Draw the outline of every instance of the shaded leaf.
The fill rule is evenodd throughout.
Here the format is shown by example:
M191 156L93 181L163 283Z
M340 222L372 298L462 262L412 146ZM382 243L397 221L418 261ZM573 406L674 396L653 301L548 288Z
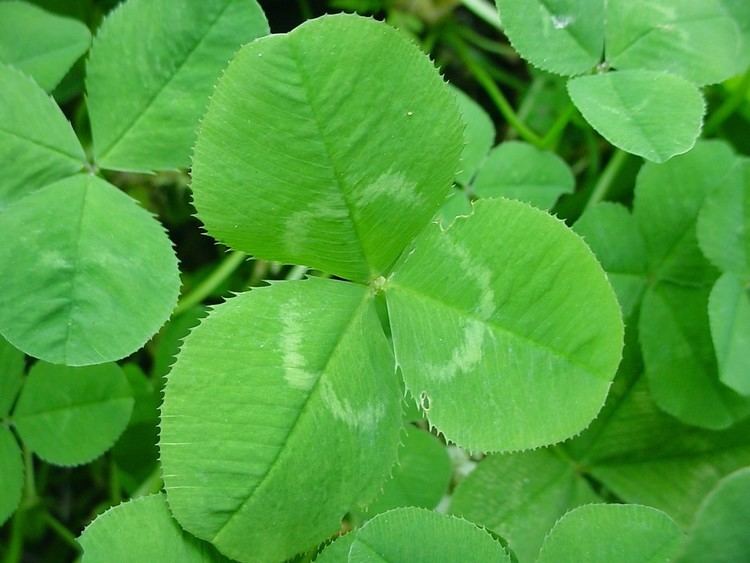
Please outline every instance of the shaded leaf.
M58 16L26 2L10 1L0 3L0 62L14 67L29 75L45 90L49 92L55 88L75 62L88 50L91 38L88 28L79 20Z
M682 563L733 563L750 559L750 536L747 529L747 523L750 519L750 468L744 468L722 479L701 504L694 521L688 532L688 537L678 561Z
M16 511L22 495L24 476L24 470L21 451L14 436L6 426L2 425L0 429L0 475L2 475L2 483L0 487L0 526Z
M586 427L602 406L621 355L623 331L618 303L603 271L581 239L558 220L523 203L502 199L477 201L472 217L458 219L446 230L432 224L420 235L385 287L396 356L408 390L423 404L429 419L451 441L471 450L507 451L541 446L568 438ZM503 243L487 245L488 237ZM538 416L553 411L555 416Z
M568 82L568 91L573 101L588 122L609 142L626 151L656 162L663 162L678 154L685 153L693 147L701 130L705 104L698 88L683 78L663 72L644 70L627 70L574 78Z
M88 60L86 86L96 163L102 168L145 172L187 167L199 120L204 112L215 81L240 46L268 32L268 25L261 9L254 0L129 0L112 11L99 28Z
M571 193L575 186L575 179L570 169L562 159L552 152L540 150L530 144L516 141L502 143L491 151L478 173L473 186L474 193L480 197L506 197L526 202L541 209L551 209L562 194Z
M0 159L3 163L3 174L0 180L0 211L10 203L50 183L81 170L85 163L84 152L72 128L59 108L32 79L17 70L0 64Z
M4 417L8 415L15 401L17 394L21 387L23 382L24 364L24 354L12 346L0 336L0 418Z
M24 443L43 460L59 465L76 465L88 462L99 456L112 446L126 427L133 407L132 391L121 368L115 364L103 364L81 368L73 368L38 362L30 371L13 413L12 421Z
M608 202L601 202L587 210L574 225L574 230L581 235L594 252L605 270L616 292L625 317L630 316L639 304L648 283L648 256L644 240L637 223L627 208L619 204Z
M600 62L604 46L604 30L603 26L605 6L604 0L496 0L504 32L509 38L514 48L526 59L534 65L544 70L565 75L575 75L587 72Z
M549 533L539 554L538 563L639 563L646 561L656 563L667 563L673 560L683 538L681 530L667 514L650 507L635 505L597 504L579 507L566 514Z
M14 243L0 246L0 263L13 263L14 267L0 277L0 332L15 346L28 354L53 363L85 365L120 359L141 347L167 319L177 300L179 280L176 258L170 242L160 224L129 197L105 181L91 175L77 175L37 191L17 202L0 215L0 238Z
M212 542L228 556L244 561L284 560L326 538L339 528L341 518L358 502L375 496L396 458L400 420L400 391L391 354L368 288L356 285L315 278L305 281L276 284L240 295L217 307L186 339L168 380L162 412L161 450L165 484L173 513L187 531Z
M733 274L724 274L717 282L711 292L708 305L711 333L717 357L720 381L743 395L750 395L750 290L747 284Z
M456 99L427 57L398 31L382 23L348 14L310 20L286 35L275 35L255 42L243 48L220 79L200 131L193 162L193 189L197 213L213 236L232 247L266 259L302 264L358 281L376 278L388 269L410 241L434 215L445 198L456 173L462 145L462 131Z
M462 91L456 88L452 88L457 97L458 106L465 124L464 137L464 147L461 156L461 171L457 174L456 179L459 183L466 185L470 184L477 171L486 157L494 142L496 132L492 120L480 105Z
M482 460L468 477L460 483L454 493L450 511L493 530L506 539L522 561L533 561L539 550L546 534L559 518L572 508L581 505L596 502L600 499L592 490L587 482L572 464L550 449L512 454L494 454Z
M500 543L485 531L468 521L419 508L400 508L378 515L357 531L350 549L349 563L432 563L436 561L466 561L510 563L510 558Z
M199 541L181 529L170 513L163 493L134 499L114 507L97 517L82 533L78 541L83 549L82 563L101 563L107 561L115 561L126 563L173 561L183 563L223 563L229 561L216 552L209 544Z
M750 62L750 42L743 32L743 27L748 23L739 19L750 14L743 14L730 6L743 4L742 0L702 0L698 2L681 0L608 0L606 11L606 57L609 64L620 69L650 69L674 73L700 85L721 82L743 71Z

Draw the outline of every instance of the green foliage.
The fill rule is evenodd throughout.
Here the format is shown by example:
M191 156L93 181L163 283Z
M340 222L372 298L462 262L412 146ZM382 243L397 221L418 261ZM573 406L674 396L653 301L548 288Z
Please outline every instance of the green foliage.
M429 433L408 424L401 439L397 463L392 470L392 476L384 484L381 491L373 502L368 503L358 516L365 519L397 507L413 506L434 509L448 491L453 471L451 461L445 448L437 438Z
M58 16L25 2L15 1L0 2L0 63L12 66L32 77L45 91L51 91L62 79L74 63L88 50L91 38L88 28L77 20Z
M355 533L349 552L348 561L352 563L407 563L430 563L436 561L489 561L501 563L510 563L511 559L500 544L490 534L467 521L455 517L442 515L419 508L401 508L384 513L374 518Z
M505 197L526 202L541 209L551 209L561 195L572 192L575 186L575 178L566 163L552 152L542 151L526 143L510 141L500 144L492 150L479 170L472 187L475 194L480 198L495 197Z
M163 494L158 494L132 500L108 510L84 530L79 540L83 550L82 563L100 563L106 561L134 562L159 561L172 561L184 563L221 563L229 561L214 551L211 546L194 538L182 530L172 518Z
M596 502L600 499L574 465L564 458L562 451L546 449L515 454L496 454L486 457L469 476L455 489L450 511L474 522L480 523L495 531L508 541L521 561L533 561L538 553L545 535L567 511L580 505Z
M9 204L42 187L81 170L85 162L84 152L71 127L56 104L28 77L13 68L0 65L0 142L0 159L4 164L4 172L0 181L0 212Z
M663 72L638 69L579 77L569 81L568 88L571 98L588 122L611 143L626 151L656 162L663 162L678 154L686 153L694 144L701 127L704 110L704 103L698 90L685 79Z
M486 0L350 1L350 7L386 21L341 14L315 18L346 2L265 3L268 19L255 0L8 0L0 2L0 325L0 519L0 558L4 561L164 561L416 562L467 561L543 562L742 561L750 558L746 529L750 455L750 176L747 135L750 79L750 4L739 0L498 0L499 14Z
M458 219L446 230L433 224L414 242L413 248L397 266L386 290L395 354L409 392L419 399L431 422L452 441L472 450L505 451L541 446L567 438L583 430L601 408L621 354L622 328L617 302L599 266L580 238L547 214L520 202L498 199L477 202L471 217ZM552 412L560 403L570 406L553 417L537 417L538 412ZM487 236L497 237L504 244L486 245ZM567 279L565 289L554 284L555 279ZM485 423L489 417L498 422L492 426Z
M680 555L677 560L681 563L730 563L746 559L750 549L750 537L747 533L747 523L750 518L750 469L744 468L733 473L722 480L705 499L698 511L694 521L688 532L688 538Z
M12 423L26 446L44 460L59 465L74 465L89 462L109 449L127 425L133 406L132 391L122 370L116 364L103 364L82 368L63 367L39 362L31 370L22 390L12 416Z
M168 380L162 413L161 454L170 507L181 524L196 536L210 541L226 554L239 560L282 560L337 531L342 516L359 501L365 502L374 497L395 461L401 420L399 390L392 358L369 291L360 285L315 279L277 284L238 296L214 310L204 322L188 336ZM230 342L255 342L255 346L229 346Z
M111 14L101 26L93 43L87 67L87 86L95 160L103 168L144 172L187 167L198 121L203 113L214 82L237 49L245 43L269 32L264 15L254 0L205 0L198 2L187 0L129 0Z
M613 563L639 563L645 561L657 563L667 563L673 560L682 539L682 531L664 512L644 506L634 505L595 504L580 507L571 511L558 521L545 539L537 563L597 563L605 561Z
M179 285L176 260L169 240L160 225L130 198L105 181L90 175L77 175L45 187L18 201L0 215L0 239L15 240L15 244L0 247L0 262L14 264L14 268L0 279L0 330L11 343L30 354L50 362L71 365L87 365L120 359L142 346L164 321L176 303ZM111 231L107 228L113 214L117 217L118 227ZM138 241L138 251L133 253L133 241Z
M356 281L368 281L385 274L406 245L432 217L445 198L458 169L462 142L460 117L454 94L446 88L432 64L396 30L363 18L336 16L310 21L286 35L271 36L243 47L220 80L200 130L193 161L193 189L196 208L209 233L228 245L266 259L305 264Z

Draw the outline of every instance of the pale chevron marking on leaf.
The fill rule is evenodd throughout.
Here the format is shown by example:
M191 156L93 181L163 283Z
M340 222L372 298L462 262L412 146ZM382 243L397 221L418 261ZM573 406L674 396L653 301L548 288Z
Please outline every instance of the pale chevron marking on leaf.
M310 233L317 221L341 221L349 218L349 213L347 207L338 194L332 193L313 202L306 207L291 214L285 222L284 244L289 251L297 253L304 252L307 248Z
M434 378L443 381L453 379L458 373L467 373L478 365L482 359L484 340L487 331L484 322L490 319L496 310L494 291L492 287L492 275L490 270L477 262L466 248L456 241L452 239L447 231L443 247L458 259L460 271L464 272L466 278L474 282L479 291L480 298L475 308L475 312L479 319L467 320L462 328L462 334L461 341L453 350L449 361L443 365L429 365L428 369Z
M308 391L313 387L318 374L307 370L305 358L301 350L303 335L301 330L303 305L299 300L292 300L281 305L279 313L282 322L281 341L281 349L283 373L284 378L291 387L304 391Z
M415 191L416 183L409 180L403 173L390 171L381 175L373 182L357 190L355 197L356 204L360 207L364 207L381 198L386 198L408 206L414 206L414 207L426 205L424 197Z
M368 431L374 429L383 418L385 414L385 409L383 404L379 403L371 403L364 406L353 406L349 400L340 398L328 380L322 380L320 389L321 397L325 405L336 419L341 421L353 428Z

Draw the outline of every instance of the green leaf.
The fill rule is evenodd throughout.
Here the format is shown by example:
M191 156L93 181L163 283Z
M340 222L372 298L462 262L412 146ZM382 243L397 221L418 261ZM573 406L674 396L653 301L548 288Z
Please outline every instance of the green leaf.
M750 465L750 420L746 419L726 430L712 431L685 425L660 410L653 401L644 377L611 394L608 404L592 427L575 440L565 445L566 449L579 465L587 468L587 472L625 502L645 504L665 511L683 527L688 526L703 498L722 477L742 467Z
M461 156L461 171L457 174L456 179L459 183L466 185L470 184L480 166L485 159L494 142L496 133L492 120L480 105L459 89L453 88L461 115L466 127L464 131L464 147Z
M0 336L0 419L8 415L15 401L17 394L21 387L23 382L22 378L24 371L24 354L12 346Z
M602 58L604 45L604 24L605 0L496 0L504 31L517 51L532 64L546 71L566 75L575 75L585 73L597 65Z
M45 90L49 92L55 88L75 62L88 50L91 38L88 28L80 21L55 15L26 2L9 1L0 3L0 62L14 67L29 75Z
M750 290L747 284L733 274L724 274L717 282L711 292L708 307L711 333L717 357L720 381L743 395L750 395Z
M647 285L648 267L648 257L644 240L637 223L627 208L619 204L608 202L602 202L587 210L574 225L574 230L581 235L594 252L605 270L617 294L625 318L631 315L640 302Z
M709 196L718 186L737 182L741 176L741 169L736 166L737 158L726 143L717 141L700 141L692 151L663 164L646 163L637 176L633 212L643 235L649 256L649 270L653 279L689 285L711 285L718 274L703 255L697 242L696 225L701 209Z
M423 404L429 419L451 441L472 450L505 451L537 447L565 439L583 430L601 409L621 355L623 330L619 307L614 294L594 256L579 237L552 216L515 200L495 199L476 202L472 217L457 219L446 231L433 224L421 235L385 287L396 355L408 390ZM502 244L487 245L487 240L502 240ZM556 416L538 416L554 412Z
M564 516L548 534L536 563L641 563L645 561L653 563L669 563L676 554L683 538L681 530L667 514L650 507L635 505L597 504L577 507Z
M383 490L374 501L366 504L364 510L358 512L358 517L367 518L397 507L410 506L434 509L447 492L452 477L453 469L450 458L444 446L435 436L409 424L402 438L398 453L398 463L393 469L392 477L383 485Z
M734 563L750 559L750 536L747 532L747 523L750 519L750 468L743 468L723 479L705 499L697 513L678 561L682 563Z
M731 160L727 157L724 169L715 171L719 174L714 183L716 188L707 195L698 220L698 240L700 247L711 262L724 272L730 272L741 276L750 281L750 160L737 158ZM725 147L725 151L730 151L729 147Z
M188 531L215 544L226 555L244 561L284 560L320 541L339 529L341 518L358 502L374 497L395 461L401 420L399 387L392 355L368 289L358 285L315 278L306 281L286 282L243 294L216 308L187 338L168 379L162 411L161 454L166 487L173 514Z
M472 212L472 204L466 192L462 189L454 189L443 204L438 213L437 219L442 225L448 227L458 216L469 216Z
M649 385L655 401L662 409L686 423L712 429L726 428L750 413L750 398L742 397L719 381L715 355L713 349L707 311L709 292L707 288L693 288L664 283L651 288L644 297L639 326L642 348Z
M314 559L315 563L348 563L349 559L349 552L356 534L353 532L336 538L332 543L325 547L323 551Z
M14 243L0 246L0 263L13 263L14 267L0 277L0 331L9 342L26 353L50 362L71 365L87 365L120 359L141 347L167 319L177 300L179 285L177 262L170 242L160 224L129 197L105 181L91 175L77 175L37 191L17 202L0 215L0 238Z
M472 473L460 483L454 493L451 505L451 512L491 529L506 539L522 561L533 561L539 550L546 534L558 519L573 507L599 501L599 497L594 493L588 483L572 464L550 449L528 452L489 456L480 462Z
M183 531L171 516L163 493L135 499L114 507L97 517L82 533L78 541L83 549L82 563L99 563L105 561L132 562L162 562L171 561L183 563L228 563L228 560L216 552L210 545L196 539Z
M24 476L24 470L21 451L14 436L6 426L2 425L0 429L0 475L2 475L2 485L0 485L0 526L16 511L22 495Z
M476 195L483 198L492 197L506 197L523 201L542 209L551 209L562 194L572 192L575 186L575 179L570 169L564 161L554 153L541 150L527 143L511 141L503 143L492 150L479 171L473 185L473 190Z
M378 515L356 532L349 554L349 563L432 563L436 561L465 561L510 563L510 558L500 543L493 538L490 534L468 521L419 508L400 508Z
M0 64L0 159L3 163L3 173L0 179L0 212L10 203L43 186L81 170L85 163L84 152L72 128L59 108L32 79L17 70Z
M731 4L739 5L744 2L733 0L661 0L657 3L650 0L609 0L607 4L606 23L606 58L608 63L619 69L650 69L670 72L681 76L699 85L721 82L743 71L750 62L750 42L741 29L748 24L738 19L741 15Z
M705 105L701 94L697 87L681 77L658 71L642 70L626 70L575 78L568 82L568 91L573 101L588 122L609 142L626 151L656 162L663 162L678 154L685 153L693 147L701 129Z
M39 362L31 368L13 413L12 421L24 443L41 458L56 465L76 465L89 462L110 448L126 427L133 407L132 391L121 368L115 364L103 364L81 368L65 367Z
M100 27L92 47L87 68L87 95L93 138L95 160L101 168L144 172L187 167L199 120L204 112L215 81L240 46L268 32L268 25L261 9L254 0L129 0L112 12Z
M271 36L244 47L220 79L200 131L193 162L193 188L196 207L210 234L232 247L266 259L302 264L360 282L376 278L388 269L410 241L434 215L446 197L456 173L462 145L462 129L456 99L427 57L399 31L376 21L346 14L310 20L288 34Z

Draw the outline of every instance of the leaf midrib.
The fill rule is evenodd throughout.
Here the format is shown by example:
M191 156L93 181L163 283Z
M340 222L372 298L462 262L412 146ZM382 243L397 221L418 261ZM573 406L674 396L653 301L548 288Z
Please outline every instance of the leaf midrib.
M218 538L242 511L252 499L256 493L271 475L291 441L295 432L304 416L311 401L319 389L321 380L325 377L332 360L336 357L345 335L349 332L355 321L359 319L363 306L371 303L368 294L364 293L360 301L354 309L351 315L342 329L336 342L328 355L324 364L320 370L316 370L319 375L312 386L297 415L293 421L281 446L269 464L265 472L247 494L246 498L244 499L215 533L209 541L215 544Z
M195 52L203 45L205 40L211 33L216 25L231 5L233 1L229 0L207 27L205 33L185 55L183 59L176 66L173 73L167 76L164 82L146 101L144 106L132 117L128 123L109 145L96 155L96 160L102 162L129 133L146 114L156 100L180 73L190 60Z
M564 355L564 353L544 343L540 342L520 333L516 332L509 328L499 324L491 319L485 319L475 313L460 308L450 303L445 302L437 297L424 293L415 288L408 287L392 281L388 285L389 288L403 291L417 297L437 304L451 311L471 320L477 321L525 343L530 345L539 350L545 351L568 366L579 369L585 374L598 381L604 381L604 378L598 376L590 368L576 362Z

